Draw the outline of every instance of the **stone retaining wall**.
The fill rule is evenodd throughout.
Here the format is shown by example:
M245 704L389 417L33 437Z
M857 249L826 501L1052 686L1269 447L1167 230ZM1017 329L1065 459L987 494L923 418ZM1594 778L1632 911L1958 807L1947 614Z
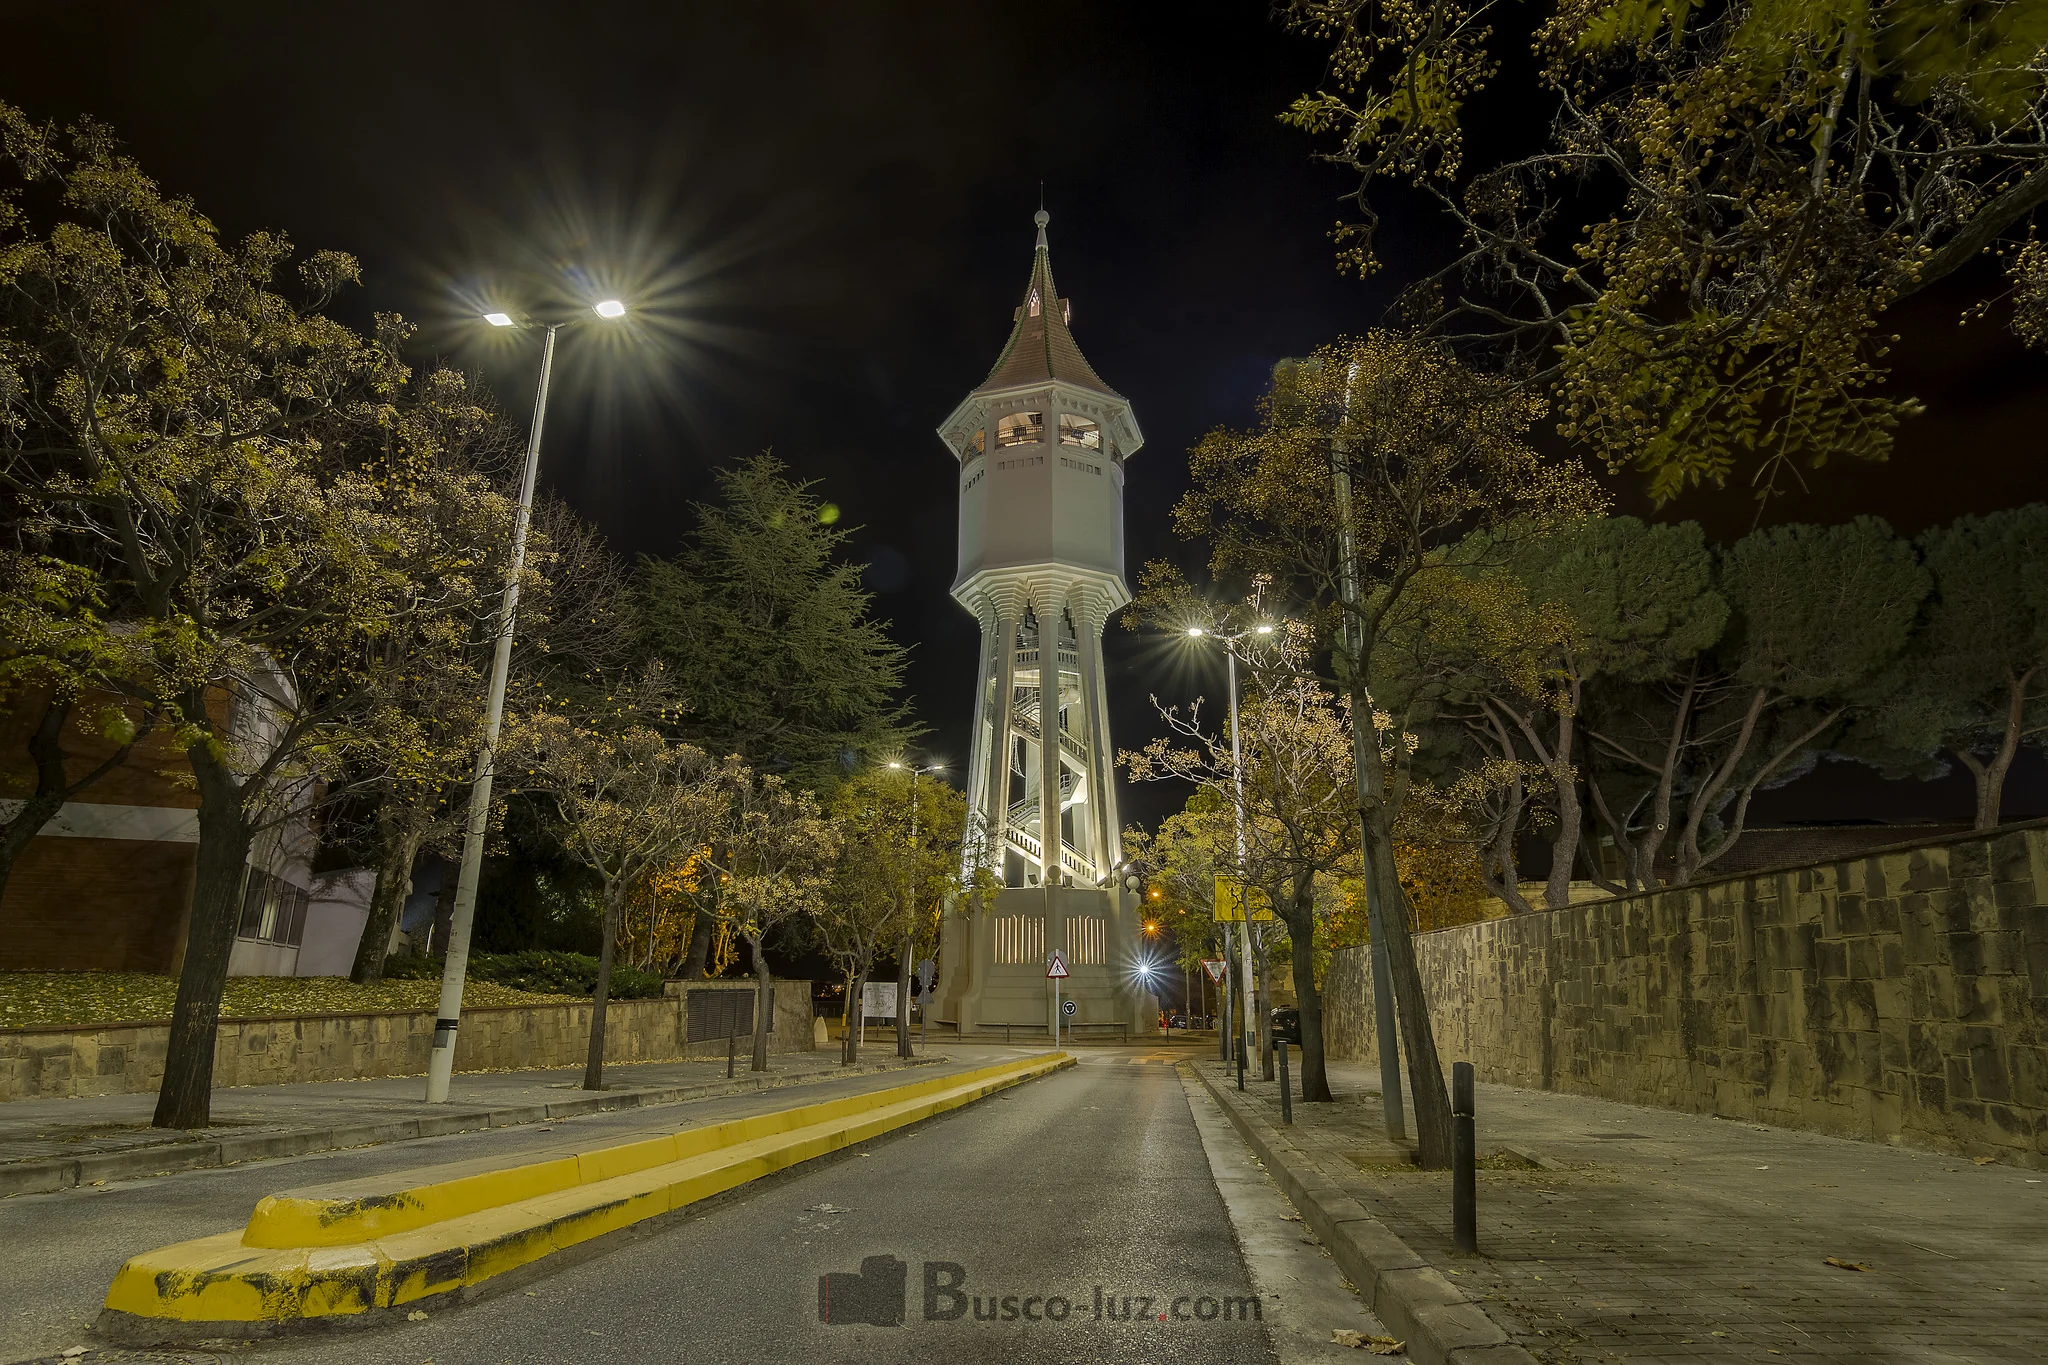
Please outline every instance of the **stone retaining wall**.
M433 1039L435 1011L224 1020L219 1026L213 1085L224 1087L425 1074ZM152 1092L161 1082L169 1028L167 1020L98 1027L0 1029L0 1100ZM455 1070L463 1072L581 1066L587 1058L591 1008L588 1003L466 1008L457 1037ZM725 1042L683 1044L684 997L680 993L657 999L613 1000L607 1006L606 1061L637 1062L725 1055ZM779 1053L813 1049L809 982L777 981L770 1050Z
M1442 1062L1472 1060L1479 1079L1977 1155L2048 1169L2048 820L1815 866L1774 870L1461 926L1415 938ZM1367 951L1338 950L1326 975L1326 1036L1335 1057L1376 1057Z

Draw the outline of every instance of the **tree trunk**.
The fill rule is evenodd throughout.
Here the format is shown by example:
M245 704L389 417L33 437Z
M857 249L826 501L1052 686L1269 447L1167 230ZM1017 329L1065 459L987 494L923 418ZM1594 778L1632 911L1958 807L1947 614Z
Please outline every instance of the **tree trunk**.
M1988 760L1976 760L1973 754L1964 759L1975 780L1976 796L1973 830L1987 831L1997 827L2001 819L2003 788L2023 732L2028 685L2035 671L2031 669L2019 676L2008 675L2008 696L2002 734L1997 748Z
M436 897L434 919L430 931L428 953L442 957L447 953L453 926L454 902L457 889L457 879L444 876Z
M1292 948L1291 963L1299 1016L1300 1050L1299 1080L1301 1099L1310 1102L1330 1102L1333 1098L1327 1078L1323 1017L1319 990L1314 978L1313 913L1312 888L1294 895L1287 920Z
M857 1063L859 1056L859 1030L862 1019L860 997L867 980L866 970L850 978L843 1023L843 1049L847 1064Z
M913 936L907 932L902 938L899 951L896 1029L897 1037L897 1056L902 1059L913 1058L909 1013L910 1009L910 994L914 949Z
M680 974L683 980L706 980L709 956L719 922L713 909L705 907L695 910L690 943L685 961ZM714 887L712 905L716 904Z
M1559 712L1556 739L1549 766L1554 792L1554 806L1559 822L1552 841L1552 863L1545 890L1546 907L1554 909L1566 907L1570 901L1571 871L1577 855L1583 819L1583 808L1579 799L1572 758L1575 739L1575 711L1569 707ZM1575 696L1570 706L1577 706Z
M242 788L207 734L187 749L200 795L197 868L185 952L167 1045L164 1073L152 1122L158 1128L196 1129L208 1126L216 1040L221 1001L241 909L252 834L244 808Z
M751 937L748 941L752 954L757 991L751 1071L768 1072L768 1037L772 1011L770 974L761 939Z
M1367 788L1359 811L1369 890L1378 905L1369 905L1370 933L1383 938L1394 988L1396 1012L1408 1064L1410 1087L1422 1164L1426 1169L1447 1169L1452 1163L1452 1134L1449 1096L1437 1051L1412 939L1407 926L1385 809L1379 798L1380 779L1376 749L1369 752L1371 772L1362 764L1360 786ZM1369 719L1359 718L1353 724L1370 724Z
M593 1091L603 1090L603 1067L609 987L614 964L619 923L623 910L625 887L621 885L605 887L605 912L602 929L598 976L595 987L585 1074L582 1088Z
M349 979L358 984L374 984L382 981L390 942L411 892L413 867L425 835L406 811L407 818L390 822L380 817L380 856L370 909L359 943Z
M1260 1068L1261 1080L1274 1081L1276 1064L1272 1043L1272 1030L1271 951L1266 939L1266 932L1261 929L1254 941L1254 965L1258 1000L1254 1022L1261 1057Z

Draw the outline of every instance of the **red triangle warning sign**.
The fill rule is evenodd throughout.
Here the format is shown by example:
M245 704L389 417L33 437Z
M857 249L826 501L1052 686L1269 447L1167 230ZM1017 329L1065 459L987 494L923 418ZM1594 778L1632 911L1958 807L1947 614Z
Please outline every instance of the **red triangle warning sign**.
M1069 974L1065 960L1063 950L1055 948L1049 951L1047 958L1047 970L1046 974L1049 979L1066 978Z

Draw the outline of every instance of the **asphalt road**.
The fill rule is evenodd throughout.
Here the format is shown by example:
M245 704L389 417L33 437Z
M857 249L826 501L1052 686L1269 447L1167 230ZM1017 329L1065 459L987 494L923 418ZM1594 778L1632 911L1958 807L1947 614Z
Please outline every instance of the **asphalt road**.
M1192 1103L1171 1063L1177 1053L1110 1050L1085 1052L1081 1065L716 1200L699 1213L496 1296L400 1325L271 1343L249 1352L251 1364L486 1365L572 1361L806 1362L1112 1361L1121 1363L1302 1361L1331 1326L1370 1326L1266 1184L1244 1164L1241 1144L1211 1170L1221 1130ZM108 1253L24 1258L11 1248L14 1309L0 1326L0 1361L58 1349L49 1311L20 1316L25 1301L63 1300L72 1315L87 1312L116 1266L115 1242L133 1250L213 1229L189 1224L194 1206L222 1204L225 1182L246 1182L229 1199L359 1172L476 1156L492 1137L513 1150L512 1130L397 1149L332 1155L280 1180L279 1162L237 1171L200 1172L99 1192L9 1200L0 1217L54 1254L69 1236ZM1258 1222L1257 1236L1234 1233L1232 1214ZM579 1120L573 1135L600 1134L596 1120Z

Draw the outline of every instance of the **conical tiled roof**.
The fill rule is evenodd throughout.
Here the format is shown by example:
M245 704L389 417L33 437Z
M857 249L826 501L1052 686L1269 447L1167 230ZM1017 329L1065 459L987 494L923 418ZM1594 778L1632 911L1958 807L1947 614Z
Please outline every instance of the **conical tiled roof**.
M1010 337L986 380L975 392L980 393L1055 380L1120 398L1094 371L1081 352L1067 325L1065 301L1056 292L1050 267L1046 230L1049 216L1042 208L1036 216L1038 234L1029 284Z

